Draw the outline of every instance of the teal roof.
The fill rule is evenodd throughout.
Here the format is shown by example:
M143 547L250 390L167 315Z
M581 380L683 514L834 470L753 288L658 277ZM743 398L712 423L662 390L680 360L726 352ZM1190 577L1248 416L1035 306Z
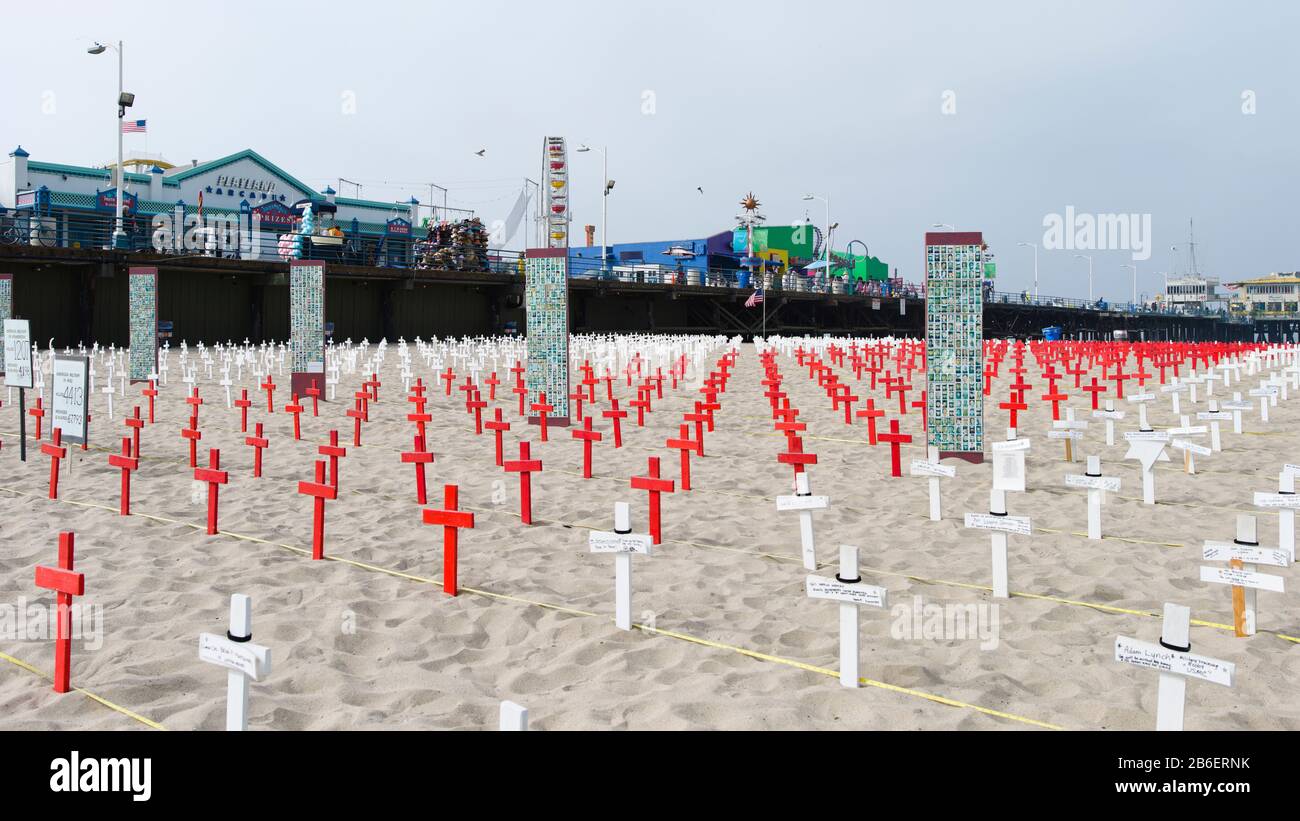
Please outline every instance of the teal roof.
M68 175L110 180L112 175L109 169L60 164L37 161L31 161L28 165L29 171L64 174ZM132 182L149 183L150 175L128 172L124 175L125 181Z

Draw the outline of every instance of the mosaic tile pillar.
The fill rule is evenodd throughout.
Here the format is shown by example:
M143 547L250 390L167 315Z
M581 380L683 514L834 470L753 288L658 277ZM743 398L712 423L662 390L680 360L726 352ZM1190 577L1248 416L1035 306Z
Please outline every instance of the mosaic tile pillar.
M13 318L13 274L0 273L0 325L5 320ZM0 376L4 373L4 361L0 357Z
M569 393L568 314L569 303L568 250L564 248L552 249L530 249L526 251L526 305L528 356L525 375L528 404L536 402L543 391L554 410L548 417L548 424L567 425L569 421L568 398Z
M157 267L130 267L128 273L129 379L133 382L149 381L150 375L157 372L158 362L157 282Z
M926 371L928 444L939 449L941 457L955 457L978 463L983 461L984 430L983 359L983 293L984 259L982 235L977 232L941 232L926 234L926 328L927 362Z
M291 392L302 398L315 381L320 389L324 389L325 351L325 264L319 261L295 260L290 262L289 292L290 324Z

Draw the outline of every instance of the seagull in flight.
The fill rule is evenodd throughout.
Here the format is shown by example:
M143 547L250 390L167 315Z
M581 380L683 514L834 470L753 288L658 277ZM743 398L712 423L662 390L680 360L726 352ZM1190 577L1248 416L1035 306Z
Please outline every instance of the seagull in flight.
M486 149L480 149L479 151L475 152L476 156L480 157L484 157L485 155Z
M697 186L697 191L699 191L699 193L703 195L703 193L704 193L702 188L703 187Z

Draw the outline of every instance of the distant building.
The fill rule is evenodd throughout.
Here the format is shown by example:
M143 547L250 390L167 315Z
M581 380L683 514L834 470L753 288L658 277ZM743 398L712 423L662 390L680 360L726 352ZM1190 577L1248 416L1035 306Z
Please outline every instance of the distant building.
M1174 310L1190 313L1194 313L1221 307L1224 298L1217 293L1219 279L1203 276L1185 276L1167 279L1165 287L1165 301L1167 306Z
M1237 293L1232 300L1232 307L1235 312L1258 316L1292 316L1300 314L1300 271L1287 273L1272 273L1266 276L1234 283Z

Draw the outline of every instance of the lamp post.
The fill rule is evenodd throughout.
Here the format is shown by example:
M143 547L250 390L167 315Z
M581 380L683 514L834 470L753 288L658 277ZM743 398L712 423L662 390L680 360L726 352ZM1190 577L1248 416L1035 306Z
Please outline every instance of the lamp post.
M1034 243L1019 242L1017 246L1028 247L1032 247L1034 251L1034 289L1033 291L1035 303L1038 298L1038 245Z
M133 105L134 95L123 91L123 42L119 40L116 46L97 43L87 49L87 53L94 55L102 54L110 47L117 52L119 58L118 71L118 92L117 155L115 193L115 214L114 229L111 242L113 248L123 248L127 245L123 219L124 191L122 122L127 108Z
M1093 303L1093 257L1089 255L1075 254L1074 258L1087 260L1089 264L1088 295L1089 304Z
M1133 270L1132 300L1131 304L1136 307L1137 301L1137 268L1136 264L1126 264L1121 266L1121 267Z
M607 240L607 209L608 197L614 186L613 182L608 178L607 159L607 148L596 148L583 144L576 150L580 153L585 153L594 150L602 154L602 176L604 180L602 192L602 225L601 232L602 254L602 277L607 271L609 248Z
M826 285L829 289L830 279L830 270L831 266L830 259L831 234L830 205L829 195L824 197L808 193L801 198L805 201L818 200L825 204L826 212L826 235L824 253L824 269L823 273L826 278Z

